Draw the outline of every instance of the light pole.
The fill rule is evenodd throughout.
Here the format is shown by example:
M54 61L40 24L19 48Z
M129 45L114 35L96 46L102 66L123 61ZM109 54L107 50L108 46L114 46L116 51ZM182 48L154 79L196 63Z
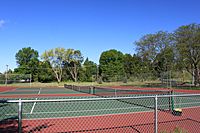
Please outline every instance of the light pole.
M6 82L5 83L7 87L8 74L8 65L6 65Z

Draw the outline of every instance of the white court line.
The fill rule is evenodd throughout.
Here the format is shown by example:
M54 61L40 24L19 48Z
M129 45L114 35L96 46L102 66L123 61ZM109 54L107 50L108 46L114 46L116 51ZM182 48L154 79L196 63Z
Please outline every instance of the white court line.
M63 111L49 112L35 112L34 114L38 115L41 114L55 114L70 113L78 113L91 112L106 111L112 111L113 109L113 111L117 110L121 110L134 109L147 109L144 107L140 107L136 106L134 107L130 107L122 108L124 107L120 108L116 108L102 109L88 110L80 110L74 111L76 110L68 111ZM151 108L153 108L153 106L148 106ZM145 111L139 111L142 112L147 112ZM26 114L31 114L29 113L23 113ZM160 105L163 106L167 106L165 105ZM154 109L149 109L152 110ZM8 114L11 115L13 114Z
M50 119L54 119L52 120L57 119L72 118L76 118L87 117L85 118L90 117L92 117L105 116L121 115L126 114L124 115L129 114L133 114L148 113L153 113L154 111L155 110L152 110L148 111L142 111L136 112L122 113L107 114L105 114L101 115L103 114L97 115L92 115L80 116L76 116L62 117L57 117L43 118L38 118L24 119L22 120L38 120L43 119L41 120ZM199 108L200 106L196 106L192 107L187 107L183 109L186 109Z
M150 111L146 111L132 112L118 113L109 114L105 114L93 115L89 115L83 116L85 115L81 116L76 116L62 117L56 117L42 118L38 118L24 119L22 120L30 120L45 119L51 119L66 118L75 118L86 117L101 116L110 116L115 115L126 114L124 115L129 114L134 114L143 113L147 113L154 112L154 110L148 110ZM15 114L5 114L8 115L17 115ZM52 113L56 113L58 112L54 112ZM30 113L26 113L24 114L28 114ZM67 113L65 112L64 112L62 113ZM36 114L38 114L37 112ZM41 114L40 112L39 114Z
M30 114L32 114L36 104L36 102L34 102L34 103L31 110ZM38 93L38 95L39 95L41 91L41 87ZM37 100L39 98L34 99Z
M85 117L86 118L93 117L97 117L102 116L100 117L107 116L122 115L134 114L147 113L152 113L155 111L139 111L141 112L136 112L122 113L107 114L93 115L80 116L76 116L62 117L56 117L42 118L38 118L24 119L22 120L41 120L41 119L43 120L54 119L52 120L57 119L72 118L81 118Z
M192 97L186 97L185 99L195 100L199 101L200 99L200 97L196 98ZM183 96L182 99L183 101Z
M176 106L176 105L192 105L192 104L200 104L200 102L176 103L174 105ZM186 107L186 108L191 108L191 107ZM196 106L192 106L192 107L196 107ZM197 107L199 107L197 106Z
M143 111L131 112L119 113L107 114L93 115L79 116L63 117L58 117L42 118L32 118L31 120L44 119L52 119L65 118L69 118L84 117L99 116L108 116L112 115L125 114L134 114L143 113L154 112L154 110L150 110L148 111ZM59 113L57 114L62 113L64 113L77 112L75 113L80 112L87 112L88 110L85 110L81 111L66 111L50 112L37 112L33 114L47 114L52 113L56 114ZM189 109L196 108L200 108L200 106L194 106L192 107L185 107L182 109ZM90 111L88 112L95 111L99 111L97 110L89 110ZM14 114L5 114L8 115L17 115L13 113ZM129 108L131 109L138 108L136 107L131 107L133 108ZM105 110L116 110L114 109L106 109ZM29 120L31 119L22 119L25 120ZM101 111L104 110L105 109L102 109L101 110ZM26 114L30 114L28 113L23 113Z
M143 107L141 107L135 106L137 107L132 107L122 108L124 107L120 108L115 108L103 109L89 110L81 110L73 111L75 110L69 111L63 111L49 112L37 112L33 114L47 114L52 113L52 114L67 113L82 113L87 112L104 111L119 110L134 109L143 109ZM200 106L195 106L191 107L182 107L185 108L195 108L200 107ZM185 105L189 104L189 105L193 103L183 103L180 105ZM158 105L162 107L163 106L165 106L169 104L165 104L161 105ZM152 108L155 106L150 106L148 107ZM195 104L198 103L200 103L200 102L195 102ZM28 114L30 113L26 113L24 114Z

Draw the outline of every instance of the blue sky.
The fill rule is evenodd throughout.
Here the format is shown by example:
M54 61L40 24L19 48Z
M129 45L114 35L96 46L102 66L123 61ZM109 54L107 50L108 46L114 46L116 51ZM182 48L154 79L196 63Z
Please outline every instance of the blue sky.
M7 63L12 70L17 66L15 58L15 54L24 47L31 47L39 52L40 55L46 50L58 47L71 48L80 50L85 58L87 57L91 60L97 63L102 52L111 49L115 49L125 53L133 54L135 50L134 42L144 35L150 33L154 33L160 30L172 32L173 31L180 26L192 23L200 23L200 1L196 0L0 0L0 46L1 50L0 55L0 72L5 72Z

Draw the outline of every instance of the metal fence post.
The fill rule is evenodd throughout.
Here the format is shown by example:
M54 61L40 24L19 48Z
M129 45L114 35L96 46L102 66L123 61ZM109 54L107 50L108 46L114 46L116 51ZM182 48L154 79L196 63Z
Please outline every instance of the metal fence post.
M154 116L155 117L154 120L154 133L158 133L158 107L157 102L158 104L158 98L156 94L155 98L154 102L155 100L154 105L155 105Z
M22 104L21 99L19 99L18 108L18 133L22 133Z

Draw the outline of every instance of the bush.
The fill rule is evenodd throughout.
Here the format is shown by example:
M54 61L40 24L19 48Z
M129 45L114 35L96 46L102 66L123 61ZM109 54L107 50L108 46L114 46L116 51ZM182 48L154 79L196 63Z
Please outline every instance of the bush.
M169 131L163 131L159 133L188 133L187 130L183 129L179 127L176 127L172 130L174 131L171 131L167 132Z

